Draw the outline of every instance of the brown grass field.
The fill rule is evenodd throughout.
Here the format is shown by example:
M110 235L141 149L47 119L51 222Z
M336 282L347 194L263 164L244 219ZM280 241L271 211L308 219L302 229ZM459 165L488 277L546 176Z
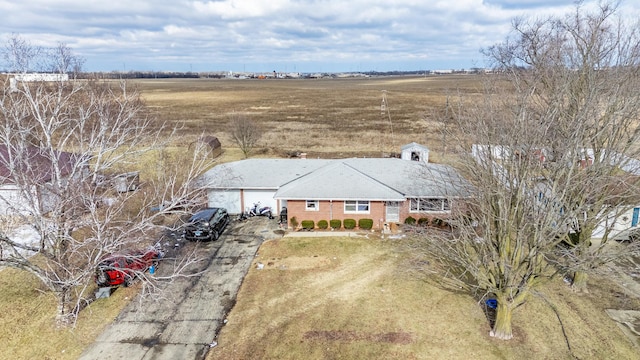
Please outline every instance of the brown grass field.
M481 90L481 79L473 74L456 76L335 79L212 80L205 79L179 80L138 80L133 83L139 88L154 117L170 124L184 124L181 134L193 140L202 133L218 136L225 148L235 148L228 134L230 114L236 113L245 115L263 127L264 132L257 155L282 156L297 151L308 153L309 157L338 158L357 156L377 156L399 152L401 146L414 141L429 147L437 158L442 149L441 120L446 110L447 96L454 98L460 93L467 95L478 94ZM384 92L387 100L387 112L382 113L381 106Z
M515 339L505 342L488 337L489 325L481 306L469 295L447 291L408 273L397 242L372 237L368 239L348 238L285 238L264 243L256 260L265 263L265 270L251 269L242 286L235 306L207 359L612 359L638 359L640 352L604 312L606 308L640 310L640 301L607 279L593 278L590 294L574 295L559 278L551 282L514 313ZM307 152L310 157L380 156L398 152L401 145L414 141L430 147L434 161L444 161L440 120L444 117L448 96L475 96L481 92L481 78L469 75L461 76L302 80L139 80L130 82L140 89L153 117L162 122L183 126L173 144L173 151L186 146L203 133L217 136L223 144L224 154L220 161L238 160L242 156L228 135L230 113L241 113L263 126L264 135L256 156L284 156L296 152ZM116 291L111 298L94 302L81 313L75 329L56 329L54 323L55 300L31 276L9 269L0 270L0 330L0 359L75 359L135 294L135 287ZM383 89L386 93L389 112L381 115Z

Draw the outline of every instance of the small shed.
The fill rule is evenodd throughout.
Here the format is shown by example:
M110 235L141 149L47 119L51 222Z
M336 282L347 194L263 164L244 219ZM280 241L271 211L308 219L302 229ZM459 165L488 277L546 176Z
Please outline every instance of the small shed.
M215 158L216 157L220 156L222 153L222 148L221 143L217 137L210 135L205 135L200 137L197 141L197 142L208 146L211 152L211 156Z
M412 143L402 146L401 151L401 159L406 160L429 162L429 149L426 147L417 143L413 142Z

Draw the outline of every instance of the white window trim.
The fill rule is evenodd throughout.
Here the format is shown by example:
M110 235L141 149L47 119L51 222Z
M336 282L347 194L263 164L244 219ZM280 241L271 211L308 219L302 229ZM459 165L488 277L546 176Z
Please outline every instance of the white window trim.
M423 198L409 198L409 213L427 213L434 214L451 213L451 206L449 200L445 198ZM440 210L420 210L420 200L430 200L428 201L436 200L440 200ZM412 202L418 200L418 205L416 211L412 207ZM445 208L445 204L447 204L447 208Z
M317 200L306 200L305 205L305 210L308 211L319 211L319 201ZM308 205L311 203L312 203L316 206L311 207Z
M344 201L344 205L343 208L344 214L370 214L371 208L371 203L370 201L358 200L353 200L349 201ZM347 203L355 203L355 207L356 209L355 211L347 210ZM362 211L358 210L359 206L362 202L362 204L366 203L367 205L367 211Z

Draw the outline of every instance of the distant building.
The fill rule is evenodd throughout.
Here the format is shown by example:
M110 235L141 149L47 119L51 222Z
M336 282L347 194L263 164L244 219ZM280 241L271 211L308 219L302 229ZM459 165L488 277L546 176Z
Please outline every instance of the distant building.
M62 74L40 73L26 73L22 74L9 74L10 78L10 91L17 91L17 82L55 82L68 81L69 79L68 74Z

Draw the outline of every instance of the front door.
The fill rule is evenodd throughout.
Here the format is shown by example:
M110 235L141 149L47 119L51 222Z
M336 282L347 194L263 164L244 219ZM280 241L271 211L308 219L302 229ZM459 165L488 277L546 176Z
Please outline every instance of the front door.
M400 211L400 207L399 202L386 202L386 213L385 215L386 217L385 221L388 222L396 222L396 223L400 221L399 217Z

